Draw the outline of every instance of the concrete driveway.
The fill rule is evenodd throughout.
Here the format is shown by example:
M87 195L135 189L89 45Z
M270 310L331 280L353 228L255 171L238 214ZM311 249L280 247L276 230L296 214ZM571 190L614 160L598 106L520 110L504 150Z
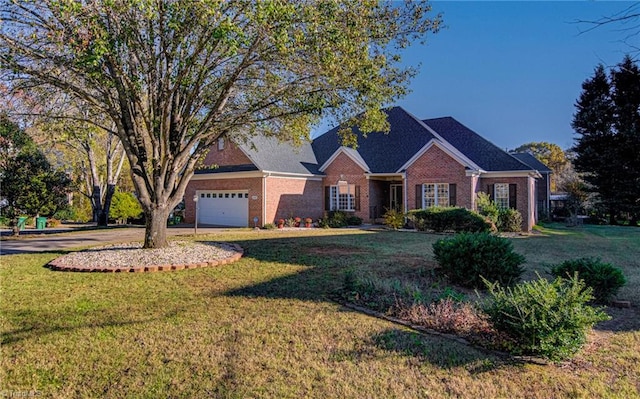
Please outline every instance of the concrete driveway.
M111 243L116 243L136 241L143 241L144 237L144 227L122 227L118 228L87 230L71 230L54 234L40 234L36 235L26 234L22 235L18 238L3 239L0 243L0 255L5 255L25 253L34 253L51 251L68 250L83 247L96 246ZM193 235L194 231L193 226L183 225L169 227L167 232L168 236ZM198 235L207 234L227 230L230 228L222 228L202 227L198 226Z

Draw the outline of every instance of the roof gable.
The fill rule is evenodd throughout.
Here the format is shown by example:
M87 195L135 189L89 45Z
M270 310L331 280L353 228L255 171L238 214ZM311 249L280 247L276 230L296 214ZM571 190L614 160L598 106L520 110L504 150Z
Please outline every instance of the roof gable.
M353 128L357 136L357 152L368 167L371 173L394 173L398 170L429 142L436 137L424 126L421 121L399 107L392 107L384 110L387 116L390 127L389 133L376 132L370 133L365 137L357 128ZM339 127L335 127L313 140L312 147L316 155L319 164L324 165L342 146L341 140L338 134Z
M430 127L455 148L485 171L528 171L533 169L517 159L451 117L442 117L444 118L427 119L422 121Z
M371 171L369 167L359 153L359 152L352 148L344 146L340 146L329 159L320 166L319 171L323 172L327 169L330 164L334 162L337 157L341 154L344 154L348 157L357 165L365 171L365 172L370 173Z

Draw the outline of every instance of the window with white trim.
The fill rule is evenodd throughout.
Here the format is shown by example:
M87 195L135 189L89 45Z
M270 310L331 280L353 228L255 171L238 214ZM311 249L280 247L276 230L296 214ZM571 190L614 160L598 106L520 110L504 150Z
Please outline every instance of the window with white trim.
M494 201L499 209L508 209L510 204L509 199L509 183L498 183L494 185Z
M432 184L428 183L423 185L422 202L422 208L428 208L437 206L442 207L447 207L450 205L449 198L449 183L438 183Z
M332 210L355 211L355 185L346 183L339 182L338 185L330 186L330 198L331 204L330 209Z

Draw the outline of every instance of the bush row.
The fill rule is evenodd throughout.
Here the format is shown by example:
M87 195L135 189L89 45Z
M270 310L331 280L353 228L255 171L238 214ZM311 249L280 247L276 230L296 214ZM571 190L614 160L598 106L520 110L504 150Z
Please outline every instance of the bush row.
M456 232L486 232L491 231L491 224L486 221L484 217L475 212L459 207L434 207L430 208L410 211L407 215L410 225L419 231L426 231L443 232L447 231Z
M357 216L341 211L332 211L327 213L324 217L318 220L318 226L322 228L337 228L351 226L358 226L362 224L363 220Z

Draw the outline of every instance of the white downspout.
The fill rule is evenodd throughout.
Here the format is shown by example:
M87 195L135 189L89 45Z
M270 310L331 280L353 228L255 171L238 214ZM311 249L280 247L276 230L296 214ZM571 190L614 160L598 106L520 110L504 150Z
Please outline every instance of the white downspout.
M267 225L266 216L266 206L267 202L266 179L267 178L269 174L263 174L262 181L262 221L263 227L266 223ZM272 222L267 222L270 223Z
M404 209L404 213L406 213L409 211L408 206L408 188L406 172L403 172L402 175L403 179L404 197L404 203L403 205Z

